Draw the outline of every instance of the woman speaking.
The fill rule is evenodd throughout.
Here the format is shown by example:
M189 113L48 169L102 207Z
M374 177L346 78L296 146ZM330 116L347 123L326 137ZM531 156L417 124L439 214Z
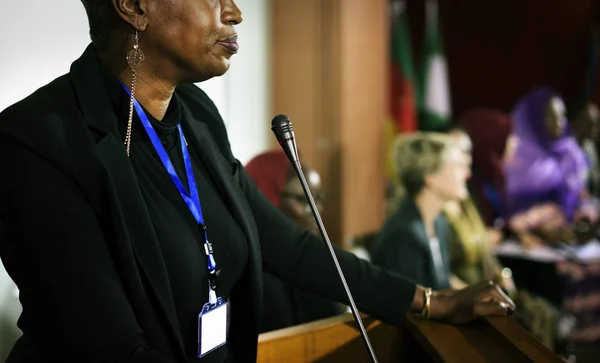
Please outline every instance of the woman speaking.
M221 116L207 95L192 84L225 74L238 47L235 26L242 21L242 14L232 0L82 0L88 14L92 43L66 74L0 113L0 153L5 173L0 180L0 252L4 266L19 288L23 312L18 323L23 333L7 362L255 362L262 301L262 269L301 289L345 303L345 294L327 250L320 238L293 225L263 196L232 153ZM371 265L338 248L336 252L360 310L385 320L399 323L407 312L419 312L433 319L455 323L465 322L481 315L506 313L515 306L494 284L483 284L459 291L433 292L404 278Z

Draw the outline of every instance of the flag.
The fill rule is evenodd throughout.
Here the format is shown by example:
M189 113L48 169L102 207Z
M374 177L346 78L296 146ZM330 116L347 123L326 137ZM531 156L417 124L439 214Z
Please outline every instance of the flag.
M429 131L438 131L448 126L451 122L451 107L449 81L448 70L446 59L444 55L442 38L440 30L438 0L427 0L426 5L426 23L423 60L423 73L421 79L422 93L419 99L419 110L420 118L419 129Z
M390 114L396 126L397 132L411 132L418 130L418 124L416 107L417 85L417 77L415 71L410 38L408 19L408 15L406 9L406 2L404 0L392 2L392 15L395 19L392 23L390 77Z
M398 179L394 164L393 151L394 140L398 133L418 131L417 105L416 98L418 94L417 89L417 75L415 70L410 38L407 8L404 0L391 2L391 43L389 85L389 118L386 125L385 132L386 151L385 155L386 165L386 174L388 181L392 181L396 184Z

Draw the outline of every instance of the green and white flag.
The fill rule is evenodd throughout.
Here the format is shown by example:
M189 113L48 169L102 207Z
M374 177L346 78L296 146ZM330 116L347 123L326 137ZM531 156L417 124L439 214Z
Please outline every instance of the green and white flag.
M438 4L438 0L427 0L426 5L426 27L424 47L423 66L423 71L421 83L421 97L419 97L420 119L420 123L419 127L421 130L434 131L443 129L451 123L451 102L448 71L447 63L443 50L443 44L440 29Z

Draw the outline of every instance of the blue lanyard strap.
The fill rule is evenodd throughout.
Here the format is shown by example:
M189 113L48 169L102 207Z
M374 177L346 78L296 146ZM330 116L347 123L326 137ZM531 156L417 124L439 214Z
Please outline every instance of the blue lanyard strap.
M177 173L170 158L145 112L137 100L133 99L135 109L153 145L170 177L197 223L202 229L202 234L204 241L204 251L207 257L207 265L209 274L210 300L216 300L216 295L215 293L217 285L216 281L218 272L212 246L208 239L197 187L191 161L181 125L178 125L178 129L189 190L187 190ZM131 96L129 89L121 83L126 92Z

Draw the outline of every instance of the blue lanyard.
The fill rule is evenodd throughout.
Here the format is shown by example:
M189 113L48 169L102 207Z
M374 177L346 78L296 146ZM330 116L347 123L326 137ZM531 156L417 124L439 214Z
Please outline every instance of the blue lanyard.
M165 168L187 206L198 224L202 227L202 231L204 242L204 251L207 257L207 264L209 275L209 301L214 305L216 302L216 280L218 272L216 268L216 261L213 254L213 249L211 244L208 239L197 187L187 146L180 123L178 126L182 151L188 183L189 191L185 188L156 132L139 102L134 98L133 100L135 109L149 137ZM131 96L129 89L121 83L126 92Z

